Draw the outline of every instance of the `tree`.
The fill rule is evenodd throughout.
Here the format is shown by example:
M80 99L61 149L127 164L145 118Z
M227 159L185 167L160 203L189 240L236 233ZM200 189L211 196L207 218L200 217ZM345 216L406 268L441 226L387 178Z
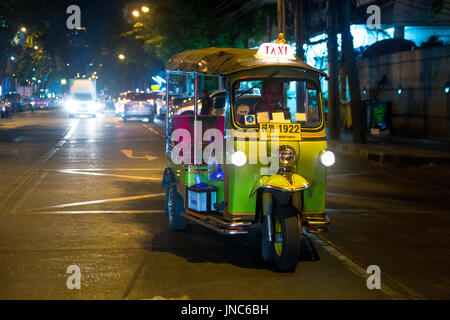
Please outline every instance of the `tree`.
M131 26L125 21L121 19L119 20L109 20L104 28L104 35L99 47L99 60L103 66L99 79L106 91L111 94L116 93L125 89L133 89L139 87L143 89L148 87L150 76L158 71L163 69L164 66L154 53L148 50L144 50L144 40L136 37L127 32ZM117 57L122 53L125 57L122 61Z
M135 26L129 34L143 40L145 49L150 53L156 55L164 64L172 55L185 50L209 47L213 46L220 47L244 47L255 46L262 38L266 32L265 23L265 15L268 9L260 6L261 0L252 0L245 2L234 0L223 0L218 3L208 0L188 0L181 2L174 0L155 0L150 5L150 14L145 16L141 22Z
M2 0L0 3L0 81L9 73L16 74L18 81L22 82L33 77L42 79L43 86L62 69L61 57L65 55L64 48L64 41L59 41L63 35L61 28L51 28L52 24L62 24L65 18L65 10L61 3L38 0L31 1L23 0ZM14 56L14 61L10 58Z

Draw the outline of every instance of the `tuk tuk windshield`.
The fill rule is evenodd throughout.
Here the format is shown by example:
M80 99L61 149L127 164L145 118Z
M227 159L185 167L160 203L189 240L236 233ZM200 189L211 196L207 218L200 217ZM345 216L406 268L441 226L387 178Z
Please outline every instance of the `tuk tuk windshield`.
M321 122L321 106L319 96L319 90L313 82L308 80L303 80L281 79L276 79L254 80L256 79L241 80L234 83L233 88L233 97L234 119L237 126L247 128L252 128L259 127L259 123L300 123L302 128L313 128L319 126Z

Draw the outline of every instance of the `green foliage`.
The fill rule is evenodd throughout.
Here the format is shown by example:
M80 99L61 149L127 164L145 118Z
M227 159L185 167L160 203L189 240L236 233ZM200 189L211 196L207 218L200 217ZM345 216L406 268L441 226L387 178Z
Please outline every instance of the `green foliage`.
M6 75L14 73L17 77L21 85L25 80L34 77L43 80L43 87L51 77L54 77L62 70L62 63L57 64L66 53L67 49L63 41L60 41L64 35L57 32L63 32L63 28L51 28L52 23L64 25L65 17L65 9L61 2L38 0L0 0L0 80ZM26 27L26 32L20 32L21 27ZM11 61L9 56L14 56L15 60ZM32 47L37 46L37 50Z
M187 0L182 2L174 0L154 0L150 5L150 13L144 16L139 24L128 34L145 41L145 50L156 55L164 64L172 55L185 50L209 47L234 47L243 48L257 45L262 39L266 31L265 15L269 9L260 7L260 1L250 0L245 3L241 1L222 1L218 2L207 0Z

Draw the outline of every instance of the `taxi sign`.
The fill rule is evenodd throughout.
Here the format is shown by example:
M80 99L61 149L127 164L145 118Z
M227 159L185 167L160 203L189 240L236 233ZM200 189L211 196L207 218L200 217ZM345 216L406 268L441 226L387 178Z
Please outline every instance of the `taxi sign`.
M295 60L296 58L294 55L294 50L290 45L281 43L263 43L259 48L255 56L258 58L267 58L271 59L275 58L282 59Z

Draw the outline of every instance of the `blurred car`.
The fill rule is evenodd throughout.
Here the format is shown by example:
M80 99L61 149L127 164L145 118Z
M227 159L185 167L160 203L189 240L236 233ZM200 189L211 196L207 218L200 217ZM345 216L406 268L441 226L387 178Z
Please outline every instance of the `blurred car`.
M11 116L11 103L3 99L0 102L0 118L10 118Z
M25 97L24 96L23 101L25 108L25 110L32 110L35 103L33 99L30 97Z
M105 109L115 109L115 99L113 97L109 96L105 98Z
M11 108L11 112L21 112L25 110L25 105L20 95L16 93L10 93L5 95L4 100L9 103L9 104Z
M115 100L115 108L116 114L117 116L121 116L123 115L124 107L124 100L126 100L126 95L132 92L128 91L130 92L124 92L119 95Z
M76 115L81 115L81 116L85 115L93 117L96 117L97 113L101 108L101 104L97 100L93 94L89 93L73 93L66 99L65 106L66 110L68 113L69 117L73 117Z
M158 117L163 118L165 117L166 113L166 96L164 92L161 92L157 94L156 104L157 112L156 112Z
M40 94L35 96L34 95L35 104L35 108L38 109L49 109L50 107L50 102L48 98L47 98L45 94Z
M158 97L158 93L132 92L128 92L124 98L121 102L123 105L122 118L124 122L131 118L147 118L151 122L153 122L155 117L156 111L156 100Z

